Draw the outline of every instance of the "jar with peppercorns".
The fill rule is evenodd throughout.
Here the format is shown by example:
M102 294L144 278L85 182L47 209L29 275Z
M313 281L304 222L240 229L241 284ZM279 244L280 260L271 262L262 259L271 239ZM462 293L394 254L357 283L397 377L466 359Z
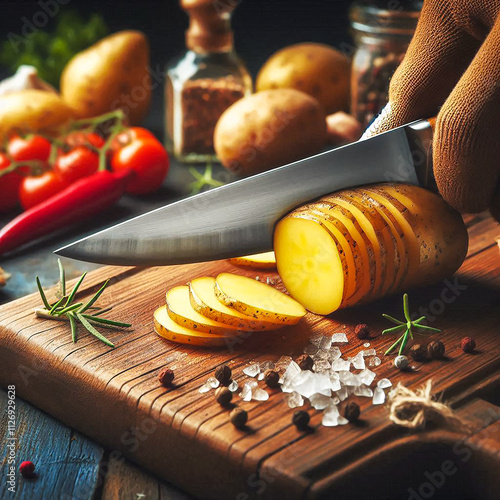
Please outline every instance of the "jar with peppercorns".
M351 114L366 128L387 103L389 84L391 77L403 59L416 27L422 3L416 0L402 2L395 0L389 3L385 0L378 6L376 2L357 2L351 9L350 13L351 25L356 46L352 64L351 91Z
M181 0L180 4L190 17L190 24L186 34L187 52L167 68L165 93L166 101L166 139L167 147L181 162L208 162L216 160L213 142L213 136L216 123L223 112L233 103L252 92L252 83L250 75L234 50L233 35L230 24L231 14L237 4L232 0Z

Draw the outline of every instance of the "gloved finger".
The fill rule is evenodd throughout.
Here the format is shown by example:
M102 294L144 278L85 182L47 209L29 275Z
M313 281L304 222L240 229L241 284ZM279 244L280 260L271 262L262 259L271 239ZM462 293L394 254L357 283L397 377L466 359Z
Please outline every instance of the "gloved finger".
M498 125L500 118L500 16L470 65L449 96L438 115L433 143L434 174L440 192L449 203L461 212L474 213L489 209L498 193L498 183L500 172L500 142L498 138Z
M416 31L402 64L398 68L391 81L389 93L389 105L369 128L363 137L376 134L417 119L434 117L472 59L480 44L478 40L473 37L456 24L450 4L450 0L429 0L424 3Z

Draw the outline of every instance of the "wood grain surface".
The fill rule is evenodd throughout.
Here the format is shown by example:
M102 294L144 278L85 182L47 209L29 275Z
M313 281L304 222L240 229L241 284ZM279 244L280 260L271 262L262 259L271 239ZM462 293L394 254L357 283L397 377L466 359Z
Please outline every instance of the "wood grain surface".
M366 306L338 312L326 318L309 314L299 325L275 332L257 333L218 349L203 349L172 344L153 333L152 312L163 303L166 289L203 275L215 276L218 272L237 270L225 261L164 268L105 268L91 273L78 298L84 299L96 291L105 279L112 278L108 291L102 297L101 306L114 304L113 319L131 322L135 327L127 332L106 331L117 347L110 349L82 330L77 343L73 345L67 324L34 318L33 310L40 302L35 294L0 307L0 380L3 386L15 384L18 395L111 449L113 461L126 456L200 498L330 498L334 492L341 498L354 498L360 487L369 487L374 497L397 498L426 483L425 472L437 470L445 460L461 458L453 448L466 437L436 427L415 436L390 424L385 407L373 406L368 398L354 398L362 405L362 423L334 428L321 427L321 414L308 406L313 432L301 433L291 424L292 413L277 390L266 402L243 402L236 397L237 405L249 411L249 426L243 432L230 425L227 411L214 402L213 393L201 394L197 391L218 365L228 362L240 384L248 379L241 371L250 361L276 360L282 355L298 356L312 334L346 331L350 343L341 350L346 357L356 354L363 346L352 333L356 323L368 323L377 333L387 326L381 312L401 316L401 296L391 297ZM482 480L498 486L498 452L500 411L498 397L500 362L500 255L495 239L500 233L499 226L483 216L468 219L471 240L469 256L456 276L435 286L410 291L411 311L428 314L430 324L444 331L429 338L441 338L446 345L446 359L422 364L416 372L400 372L393 367L390 355L375 370L378 376L415 388L432 377L435 392L447 400L471 422L469 471L481 467ZM481 486L462 473L454 475L439 491L479 491ZM175 370L175 386L168 389L160 386L155 375L166 364ZM474 355L463 354L459 344L464 335L473 335L479 345ZM379 336L370 342L380 355L395 339ZM277 278L274 273L237 269L240 274ZM389 467L398 472L390 482L376 480ZM119 485L108 485L105 494L119 490Z

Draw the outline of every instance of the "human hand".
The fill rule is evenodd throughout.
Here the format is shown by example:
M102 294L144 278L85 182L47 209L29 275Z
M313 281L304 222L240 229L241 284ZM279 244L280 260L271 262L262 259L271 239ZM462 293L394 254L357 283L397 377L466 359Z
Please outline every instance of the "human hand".
M499 129L500 109L500 0L425 0L416 32L404 60L392 78L389 93L389 103L363 137L376 134L418 119L437 116L433 142L433 157L434 173L439 190L445 200L461 212L473 213L490 209L494 217L500 221L500 137Z

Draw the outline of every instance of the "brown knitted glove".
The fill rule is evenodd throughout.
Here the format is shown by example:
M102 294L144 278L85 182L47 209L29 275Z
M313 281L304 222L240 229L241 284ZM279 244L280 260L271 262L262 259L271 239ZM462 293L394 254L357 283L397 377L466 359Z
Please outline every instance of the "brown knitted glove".
M494 217L500 221L500 14L500 0L425 0L417 30L404 60L391 81L388 105L364 135L372 135L417 119L437 116L433 148L434 173L441 194L450 204L462 212L472 213L490 209Z

